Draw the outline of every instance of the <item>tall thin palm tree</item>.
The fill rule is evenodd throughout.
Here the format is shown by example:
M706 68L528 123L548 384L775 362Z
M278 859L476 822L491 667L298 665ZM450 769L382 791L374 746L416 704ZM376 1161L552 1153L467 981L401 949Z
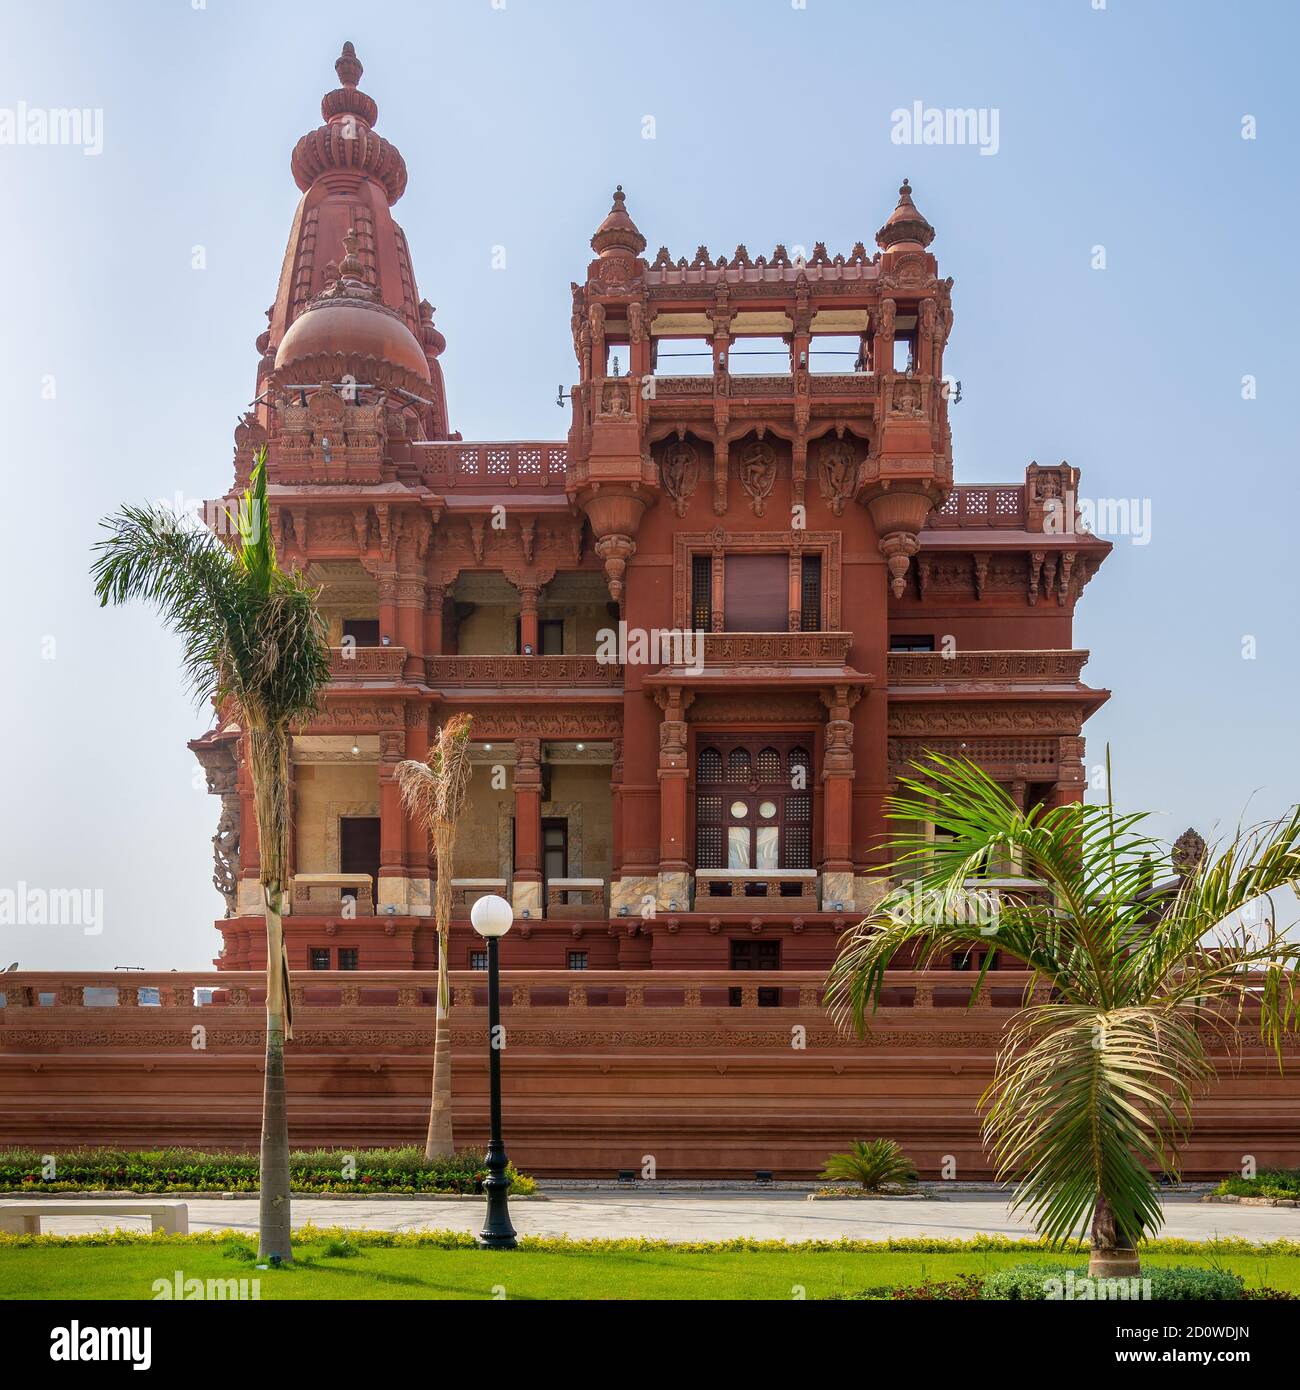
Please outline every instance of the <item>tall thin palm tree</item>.
M289 884L289 784L290 726L313 713L330 675L326 628L316 606L316 592L297 574L279 569L270 533L265 448L258 453L238 510L222 519L233 523L230 543L163 508L125 506L101 523L110 534L97 544L92 574L100 605L143 599L156 604L166 625L181 637L184 671L198 700L212 699L239 720L247 736L254 795L267 942L266 1045L260 1165L259 1253L265 1258L290 1262L290 1175L283 1044L292 1037L289 976L282 921Z
M1033 971L1022 1007L1009 1023L983 1107L983 1134L1000 1177L1015 1179L1013 1205L1028 1210L1040 1231L1055 1243L1090 1229L1093 1276L1137 1274L1137 1241L1163 1222L1155 1174L1178 1175L1178 1150L1190 1133L1192 1100L1216 1078L1209 1042L1234 1044L1247 1017L1280 1058L1283 1036L1297 1027L1300 943L1278 929L1271 894L1300 878L1300 807L1273 823L1239 831L1161 887L1153 877L1169 848L1145 832L1148 813L1117 814L1112 803L1020 810L1007 792L970 761L931 755L890 802L892 820L933 823L939 837L912 828L892 838L898 884L871 915L846 933L828 980L827 1002L840 1024L864 1031L893 959L915 948L917 969L980 946L985 952L972 1001L997 951ZM989 864L1009 862L1042 888L1000 891L995 899L977 883ZM1262 906L1258 928L1246 920Z
M466 713L451 716L438 730L425 762L406 760L398 764L396 774L405 808L431 837L436 865L434 912L438 944L438 971L431 1108L425 1148L426 1158L454 1155L454 1140L451 1103L451 1054L449 1034L450 995L448 965L454 852L457 828L465 804L472 770L469 741L472 718Z

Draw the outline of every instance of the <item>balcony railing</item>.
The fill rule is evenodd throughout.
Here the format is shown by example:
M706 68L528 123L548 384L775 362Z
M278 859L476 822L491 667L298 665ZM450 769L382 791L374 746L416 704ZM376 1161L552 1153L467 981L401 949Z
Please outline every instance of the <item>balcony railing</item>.
M622 668L616 664L603 662L593 655L553 656L509 655L438 656L426 658L427 683L432 686L497 687L554 687L577 686L616 687L622 685Z
M949 655L942 652L909 653L889 653L888 658L888 678L890 685L928 684L969 680L1017 682L1077 682L1090 653L1086 650L1070 649L1051 649L1032 651L996 650L956 651Z
M291 900L293 913L300 915L334 915L344 912L344 899L349 898L353 900L356 916L374 916L373 884L369 873L301 873L294 876Z
M1026 494L1024 485L964 485L954 487L942 507L931 514L926 524L929 528L994 528L1023 529L1027 524Z
M704 637L704 660L706 665L788 664L841 666L845 664L853 637L850 632L820 632L724 633L706 633Z
M814 912L818 910L817 894L818 874L813 869L758 870L696 869L695 874L696 911L721 911L751 912L760 907L781 912Z
M330 673L333 680L366 679L400 679L406 657L406 648L391 645L371 647L356 646L348 647L331 647L330 652Z
M564 488L568 463L568 447L565 443L535 441L471 443L455 441L421 445L417 451L423 462L422 471L427 484L440 489L459 488L475 491L523 488Z

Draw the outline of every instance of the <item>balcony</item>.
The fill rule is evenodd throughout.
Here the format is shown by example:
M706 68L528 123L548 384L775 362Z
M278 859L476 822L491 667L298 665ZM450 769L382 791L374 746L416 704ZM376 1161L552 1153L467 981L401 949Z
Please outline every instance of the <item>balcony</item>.
M301 915L339 915L345 911L352 916L374 916L373 884L369 873L301 873L294 876L291 901L293 913Z
M818 873L812 869L795 869L756 871L740 871L728 869L696 869L695 874L695 911L752 912L760 908L778 912L818 912Z
M993 528L1024 529L1027 525L1027 505L1025 485L1007 486L967 485L954 487L942 507L931 514L926 524L927 528L943 529L960 528L987 529Z
M456 441L419 445L423 478L429 486L439 490L502 491L544 489L563 491L568 463L568 447L565 443L532 441L515 442L464 443Z
M442 688L494 689L506 688L515 694L531 690L544 692L571 687L589 687L597 689L619 689L622 684L622 667L601 661L594 655L553 656L504 655L440 656L426 658L426 680L431 687Z
M952 652L891 652L888 656L888 680L891 688L940 684L950 682L982 681L1034 684L1078 683L1090 653L1085 649L1050 649L1046 650L974 650Z
M704 665L783 665L844 667L853 637L849 632L825 632L704 633Z
M376 681L401 680L407 648L391 645L372 647L330 647L330 679L337 681L363 680Z

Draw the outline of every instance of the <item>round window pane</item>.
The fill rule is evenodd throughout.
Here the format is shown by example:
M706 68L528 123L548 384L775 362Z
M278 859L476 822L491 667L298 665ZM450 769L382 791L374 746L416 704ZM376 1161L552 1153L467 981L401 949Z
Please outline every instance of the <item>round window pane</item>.
M759 811L762 818L769 819L776 815L776 805L771 801L764 801L760 803Z
M746 804L742 801L736 801L731 804L730 810L733 818L742 819L746 816L748 808Z

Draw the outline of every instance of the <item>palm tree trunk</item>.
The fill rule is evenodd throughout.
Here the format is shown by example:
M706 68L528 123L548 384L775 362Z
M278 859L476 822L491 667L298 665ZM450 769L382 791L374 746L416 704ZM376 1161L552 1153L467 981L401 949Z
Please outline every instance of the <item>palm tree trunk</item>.
M268 893L265 913L267 937L267 1016L263 1107L260 1153L259 1258L292 1262L289 1149L284 1061L285 971L283 967L284 946L279 894Z
M454 1156L454 1142L451 1105L451 1060L449 1026L450 995L447 959L449 932L441 929L438 934L439 944L437 997L435 1017L434 1050L431 1107L425 1149L425 1159Z
M261 729L255 726L249 732L265 911L267 954L266 1012L267 1016L262 1135L260 1149L259 1255L287 1263L292 1262L289 1149L284 1052L285 1041L292 1037L287 958L283 933L282 913L289 858L288 768L289 742L287 728Z
M1127 1278L1140 1276L1139 1257L1130 1239L1119 1230L1116 1224L1113 1211L1107 1199L1098 1192L1091 1232L1091 1244L1088 1273L1091 1278Z

